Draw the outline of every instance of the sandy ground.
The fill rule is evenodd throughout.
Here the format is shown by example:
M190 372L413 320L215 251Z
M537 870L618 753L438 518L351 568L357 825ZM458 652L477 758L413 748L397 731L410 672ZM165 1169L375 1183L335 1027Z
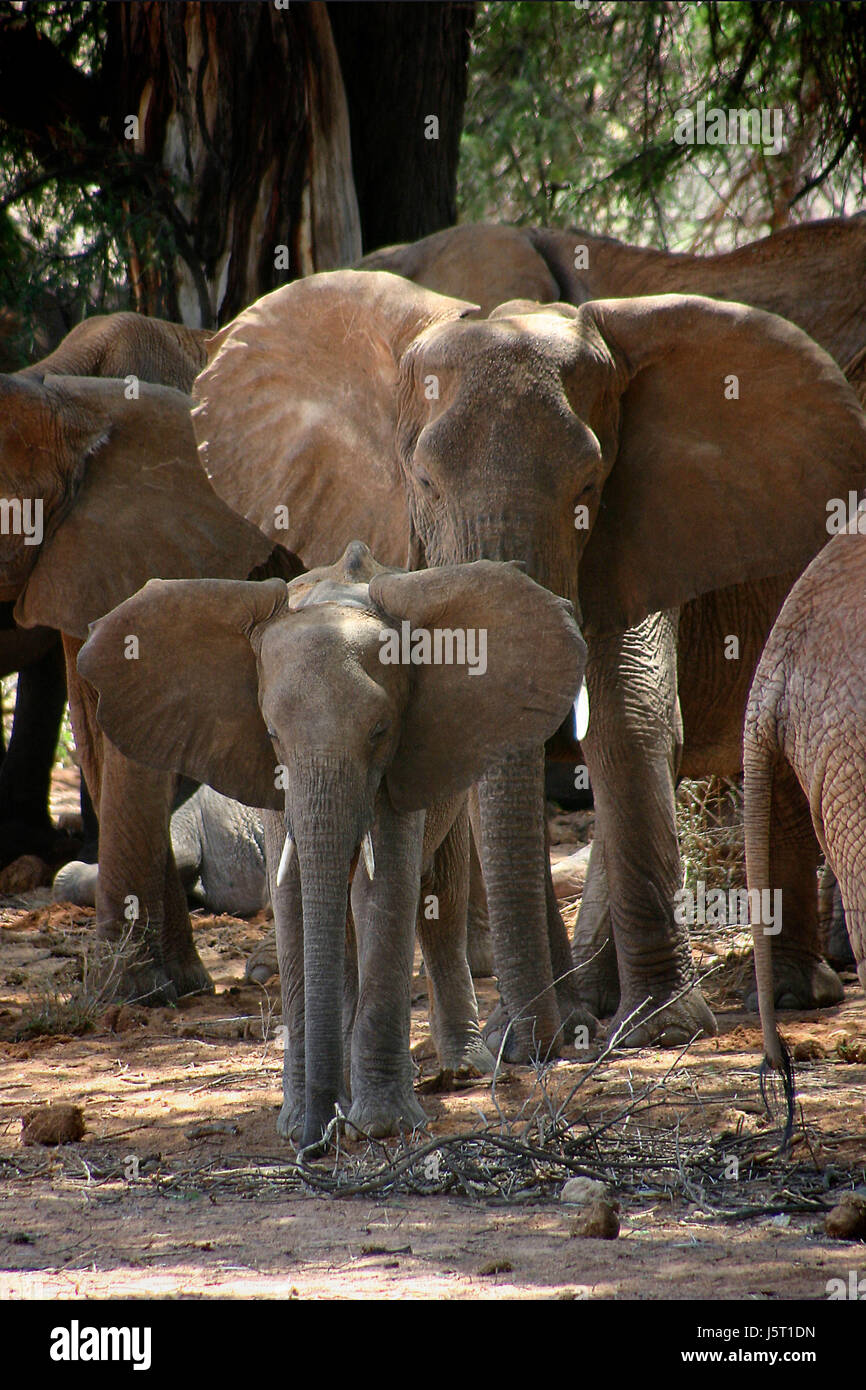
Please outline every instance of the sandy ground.
M573 1054L543 1071L505 1067L497 1083L440 1077L427 1040L425 979L415 979L412 1038L430 1131L413 1142L444 1145L409 1171L415 1187L381 1187L384 1163L406 1157L405 1145L343 1145L336 1175L368 1190L338 1198L315 1190L335 1180L333 1159L302 1175L274 1127L280 1099L279 992L276 979L265 988L242 983L244 963L268 923L195 915L196 942L217 986L214 997L183 1001L177 1009L110 1008L82 1035L27 1036L27 1024L76 969L92 932L92 912L49 904L46 890L0 901L0 1298L179 1297L320 1298L825 1300L829 1279L866 1278L866 1245L828 1238L823 1216L845 1190L866 1184L866 1001L851 977L842 1006L813 1015L785 1015L785 1031L800 1057L798 1134L787 1159L773 1154L778 1131L764 1113L757 1090L759 1021L739 1007L737 954L706 985L720 1024L720 1037L694 1043L688 1051L619 1051L594 1064ZM570 1233L576 1210L558 1199L567 1170L556 1154L606 1181L619 1208L619 1239L581 1238ZM34 1107L59 1100L82 1107L86 1128L81 1141L54 1147L22 1143L22 1116ZM454 1137L475 1133L508 1139L523 1157L460 1146ZM745 939L697 943L700 966L718 963ZM555 1115L571 1124L565 1150L549 1143ZM496 1000L492 981L480 981L482 1017Z

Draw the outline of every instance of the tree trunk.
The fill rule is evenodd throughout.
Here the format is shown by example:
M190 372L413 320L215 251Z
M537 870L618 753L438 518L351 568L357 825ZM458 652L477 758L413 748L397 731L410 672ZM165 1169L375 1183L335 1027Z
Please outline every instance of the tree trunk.
M474 21L474 3L331 3L328 9L346 90L351 127L352 157L365 252L393 242L415 240L456 222L456 192L460 137L466 92L470 34ZM438 121L437 139L429 117Z
M346 101L325 4L315 3L278 8L268 0L245 0L244 4L132 2L107 7L108 37L105 71L111 74L111 128L123 146L125 131L140 176L131 186L127 209L126 242L134 304L141 311L204 328L228 321L254 299L294 277L354 262L361 253L360 226L352 174Z

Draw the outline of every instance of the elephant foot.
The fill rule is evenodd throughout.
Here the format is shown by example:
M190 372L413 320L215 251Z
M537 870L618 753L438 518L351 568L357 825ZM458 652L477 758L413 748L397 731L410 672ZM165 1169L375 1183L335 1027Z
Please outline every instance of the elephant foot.
M353 1102L347 1118L347 1132L350 1137L361 1138L368 1136L374 1138L383 1138L427 1127L428 1117L412 1092L405 1092L392 1097L376 1094L368 1098L360 1097Z
M248 982L264 984L271 978L279 973L275 934L272 930L264 941L260 943L249 957L246 965L244 978Z
M178 992L171 978L162 967L146 962L139 965L127 967L117 978L116 988L110 985L112 971L106 972L105 984L114 1002L136 1003L150 1007L167 1006L175 1006L178 1001Z
M201 994L214 994L215 988L212 979L196 952L193 950L181 959L166 959L166 970L175 988L178 998Z
M482 1037L480 1030L476 1030L467 1038L464 1030L461 1040L451 1043L437 1042L437 1052L442 1070L465 1076L491 1074L495 1069L495 1059Z
M775 1005L778 1009L811 1010L830 1007L841 1002L844 997L844 989L841 981L833 969L817 956L789 955L775 949L772 960ZM753 978L744 995L744 1007L751 1012L758 1012L757 988Z
M284 1100L276 1125L277 1132L280 1137L295 1144L299 1144L303 1133L305 1113L304 1101Z
M637 1048L648 1046L682 1046L695 1036L715 1036L718 1031L717 1023L698 986L693 986L687 993L666 1003L664 998L652 997L645 1003L646 996L621 1003L607 1031L607 1041L613 1040L620 1029L625 1029L615 1044L619 1047Z
M501 1001L493 1010L482 1032L483 1039L493 1056L511 1064L532 1065L538 1060L549 1061L561 1055L562 1046L572 1043L582 1047L599 1034L599 1024L597 1018L579 1003L570 1001L560 1008L566 1019L561 1024L553 1043L543 1051L531 1043L527 1044L510 1024L509 1016Z

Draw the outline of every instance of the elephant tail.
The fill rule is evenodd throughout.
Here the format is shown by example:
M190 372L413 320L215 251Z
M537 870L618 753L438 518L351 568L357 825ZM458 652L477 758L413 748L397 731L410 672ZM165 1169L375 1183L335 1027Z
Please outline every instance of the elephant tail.
M774 1072L781 1078L785 1107L785 1126L781 1149L787 1148L793 1128L795 1097L794 1071L790 1053L777 1027L772 968L772 936L781 929L781 921L764 921L763 905L771 901L770 862L770 830L774 769L781 752L758 726L758 712L749 705L744 740L744 790L746 861L756 980L763 1039L764 1054L760 1074L760 1089L765 1106L770 1109L766 1089L767 1075Z

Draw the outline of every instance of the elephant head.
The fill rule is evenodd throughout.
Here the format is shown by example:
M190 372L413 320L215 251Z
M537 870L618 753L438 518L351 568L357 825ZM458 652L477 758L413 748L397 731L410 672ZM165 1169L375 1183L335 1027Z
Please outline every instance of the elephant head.
M745 306L677 295L566 305L506 304L481 321L468 306L382 272L340 271L300 281L262 298L217 337L211 361L194 386L194 424L202 460L220 496L272 535L279 509L288 510L291 542L308 565L326 558L327 548L360 533L388 562L446 566L480 559L521 559L536 580L580 605L586 633L614 632L707 590L800 567L822 543L828 496L844 496L866 457L866 425L854 398L828 357L791 324ZM482 851L501 990L512 1019L524 1009L523 1046L552 1042L559 1025L546 932L541 748L487 774L480 790Z
M306 1015L306 1134L316 1136L332 1116L342 1077L340 1005L347 882L360 846L371 878L382 845L376 842L384 797L388 815L407 816L466 791L505 750L541 742L562 721L581 678L586 650L567 604L511 566L484 561L414 573L385 569L361 543L352 543L336 565L312 571L289 584L212 581L154 582L95 624L79 658L79 669L99 690L98 720L121 750L147 765L182 771L241 802L285 812L287 834L278 883L296 854L303 902ZM414 925L417 878L412 901L393 904L395 916ZM124 658L129 633L138 637L138 660Z
M13 375L0 381L0 595L15 602L14 617L24 627L43 625L63 633L71 718L82 768L100 820L100 854L97 917L100 932L115 940L128 930L123 907L131 894L140 908L135 944L142 946L142 965L129 970L119 988L134 997L172 998L210 983L193 947L188 915L167 842L172 778L146 774L104 743L92 717L95 695L77 675L73 660L91 622L136 591L152 576L245 578L269 562L276 547L216 496L198 462L190 421L189 398L169 388L87 378L49 377L45 382Z
M20 371L17 376L42 382L46 376L80 376L114 378L136 377L142 381L171 387L188 392L197 374L207 362L207 345L212 336L211 332L127 311L88 318L70 331L51 354Z
M15 619L25 628L41 623L83 640L90 622L134 592L151 576L245 575L268 558L271 547L254 527L242 521L216 496L197 461L189 414L189 398L170 388L140 384L132 394L122 381L56 376L43 381L16 375L0 378L0 496L4 501L0 542L0 596L17 600Z

